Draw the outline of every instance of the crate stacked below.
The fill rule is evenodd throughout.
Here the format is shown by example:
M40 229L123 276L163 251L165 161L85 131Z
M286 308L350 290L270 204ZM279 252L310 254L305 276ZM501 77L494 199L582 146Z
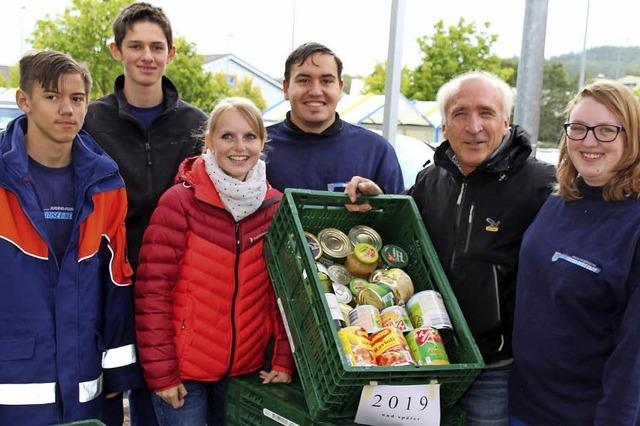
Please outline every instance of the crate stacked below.
M276 384L263 385L257 374L243 377L230 379L227 383L227 391L225 399L225 426L267 426L272 425L305 426L347 426L357 424L340 418L336 423L314 421L309 414L300 382L296 378L290 385ZM441 426L464 426L465 422L464 412L457 408L452 408L442 414L441 421Z
M344 208L347 198L343 194L287 189L266 238L265 255L276 294L287 324L297 369L311 417L315 420L354 418L362 387L372 382L388 385L423 384L435 380L441 384L441 405L444 411L457 401L475 378L484 364L444 273L412 198L407 196L385 195L367 198L374 208L366 213L349 212ZM346 232L355 225L367 225L377 230L385 244L394 244L403 248L409 255L409 263L405 270L411 277L416 291L435 290L441 294L453 325L453 332L443 336L451 365L387 367L353 367L346 361L327 307L324 294L318 278L315 262L306 246L304 231L315 233L322 229L332 227Z

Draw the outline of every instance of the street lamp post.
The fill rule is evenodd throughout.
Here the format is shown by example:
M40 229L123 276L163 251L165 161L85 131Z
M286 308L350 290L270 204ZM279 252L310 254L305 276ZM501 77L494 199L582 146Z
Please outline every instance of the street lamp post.
M590 6L590 0L587 0L587 10L586 14L584 34L583 41L583 46L581 60L581 64L579 78L578 87L578 91L580 91L584 85L585 81L586 68L587 46L587 39L589 18Z

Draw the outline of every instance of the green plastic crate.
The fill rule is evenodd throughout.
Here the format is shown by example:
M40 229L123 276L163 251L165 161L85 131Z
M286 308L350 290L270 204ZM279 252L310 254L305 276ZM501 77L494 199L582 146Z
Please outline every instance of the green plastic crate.
M375 208L367 213L348 212L344 207L347 198L342 194L326 192L287 189L266 238L265 255L275 291L287 321L297 369L311 416L316 420L323 419L353 418L358 404L362 387L372 381L387 385L418 384L437 380L441 385L441 405L445 410L458 400L484 366L483 361L458 305L412 198L407 196L387 195L366 198ZM407 251L410 261L405 269L412 278L416 292L429 289L440 291L455 330L444 341L451 364L444 366L370 367L351 367L345 360L325 300L317 275L314 261L306 246L303 230L315 233L324 228L334 227L346 232L352 227L361 224L371 226L380 234L384 243L399 245Z
M301 385L297 377L290 385L280 384L263 384L257 374L238 378L230 379L227 383L225 402L225 426L265 426L270 425L295 424L301 426L342 426L355 425L355 423L343 420L336 423L314 421L309 414Z

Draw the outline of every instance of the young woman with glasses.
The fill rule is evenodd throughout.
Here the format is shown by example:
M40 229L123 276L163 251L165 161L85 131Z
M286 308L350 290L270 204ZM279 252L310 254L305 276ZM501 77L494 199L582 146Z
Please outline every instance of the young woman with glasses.
M640 236L640 106L632 91L619 83L604 81L586 86L568 105L565 131L561 140L556 191L547 201L524 236L520 254L513 339L514 363L510 379L510 411L512 425L566 424L635 425L640 423Z

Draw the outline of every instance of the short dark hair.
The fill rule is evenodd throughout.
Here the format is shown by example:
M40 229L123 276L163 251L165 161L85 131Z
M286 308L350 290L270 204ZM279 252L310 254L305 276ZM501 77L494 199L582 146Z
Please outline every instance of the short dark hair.
M331 49L319 43L313 42L309 42L301 45L289 54L285 64L284 80L290 80L291 69L293 65L302 65L308 58L317 53L325 54L333 56L337 65L338 79L341 80L341 77L343 66L342 62Z
M162 9L145 2L138 2L131 4L122 10L115 19L112 25L114 36L114 40L117 47L121 49L123 41L126 35L127 31L131 29L133 25L139 22L151 22L157 24L163 32L166 38L168 48L173 47L172 32L171 25L169 20Z
M79 63L67 54L52 50L30 52L24 55L19 62L20 81L19 84L21 90L29 94L32 93L33 84L37 82L41 85L43 89L57 91L59 79L63 74L78 74L83 78L87 97L91 89L92 81L90 74L87 68Z

